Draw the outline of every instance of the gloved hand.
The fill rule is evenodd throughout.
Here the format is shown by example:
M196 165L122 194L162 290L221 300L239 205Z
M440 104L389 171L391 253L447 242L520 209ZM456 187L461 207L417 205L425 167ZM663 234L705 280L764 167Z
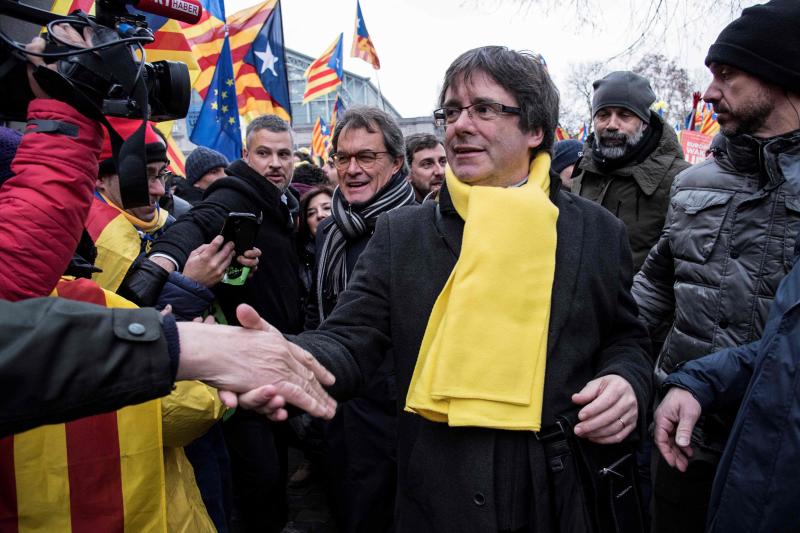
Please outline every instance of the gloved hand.
M132 265L117 291L119 295L131 301L140 307L154 307L161 292L169 277L169 272L141 255Z

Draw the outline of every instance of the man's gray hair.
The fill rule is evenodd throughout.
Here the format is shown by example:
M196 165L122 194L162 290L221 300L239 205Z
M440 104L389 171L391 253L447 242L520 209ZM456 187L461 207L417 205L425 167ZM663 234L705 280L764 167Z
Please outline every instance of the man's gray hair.
M338 150L338 140L341 133L344 128L364 129L371 133L381 132L386 149L394 159L400 157L403 161L403 171L407 170L405 163L404 138L398 123L392 116L379 108L367 106L355 106L348 109L338 121L333 133L332 144L334 153Z
M289 123L276 115L261 115L249 123L246 129L246 142L248 149L251 134L257 131L264 129L275 133L288 132L292 140L292 146L294 146L294 133L291 128Z
M555 130L558 121L559 93L539 55L528 52L517 52L501 46L487 46L469 50L456 59L447 70L439 98L439 105L443 107L446 91L456 83L468 83L475 74L481 72L487 75L516 99L520 109L519 126L523 132L532 133L540 127L544 136L541 144L536 151L551 151L555 138Z

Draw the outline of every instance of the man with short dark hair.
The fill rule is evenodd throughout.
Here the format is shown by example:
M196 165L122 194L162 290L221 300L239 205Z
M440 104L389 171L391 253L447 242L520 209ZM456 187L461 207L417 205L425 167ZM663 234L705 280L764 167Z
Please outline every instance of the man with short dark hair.
M447 162L445 150L442 141L431 134L417 133L405 138L406 150L406 159L409 169L408 180L414 188L417 202L422 203L431 193L436 194L439 190L444 180L444 172Z
M332 158L339 176L339 185L331 199L331 215L318 226L315 278L311 288L305 328L313 329L325 320L346 288L357 260L371 239L378 217L414 202L414 192L405 177L406 171L403 135L395 119L378 108L357 106L347 110L337 123L332 140ZM356 397L342 404L335 418L326 426L327 461L332 483L331 491L339 525L343 532L377 533L391 530L396 478L396 425L394 375L391 357L387 357L378 370L363 386Z
M558 93L539 58L500 47L483 47L463 53L447 70L435 118L444 128L449 168L438 201L399 208L382 215L344 290L320 328L289 339L309 350L337 376L332 392L342 398L354 396L391 354L398 400L397 497L394 528L400 533L483 531L576 531L609 530L618 526L592 519L576 478L566 478L575 466L556 420L559 415L578 417L573 431L593 449L624 441L642 422L650 391L649 342L630 293L631 255L623 224L597 204L560 191L560 180L549 168L558 111ZM365 148L353 145L350 135L367 133L342 125L335 159L348 171L343 180L366 185L366 178L350 177ZM621 486L614 505L636 502L636 488ZM390 152L384 163L399 169L398 153ZM631 456L620 454L613 469L621 471ZM544 442L551 437L562 446L560 454ZM642 527L635 512L625 518Z
M237 324L236 307L243 302L252 305L259 314L281 330L299 332L302 328L302 313L300 295L299 265L294 238L295 218L299 204L292 194L287 194L293 171L293 136L289 124L277 116L265 115L253 120L246 129L246 146L242 159L232 162L226 169L227 176L216 181L207 189L205 198L177 221L153 247L150 260L169 270L183 267L190 251L220 234L229 212L251 213L261 221L254 244L267 258L243 285L237 286L220 283L214 289L220 309L228 323ZM286 444L274 434L274 427L261 418L245 412L238 412L224 424L233 470L234 504L240 524L247 530L279 530L286 518L285 484Z
M594 132L588 137L583 149L583 156L574 169L572 177L572 192L602 205L625 223L633 255L634 272L639 269L650 249L658 240L669 203L669 191L674 177L688 166L673 128L662 120L650 107L656 98L648 80L630 71L617 71L595 81L592 105Z
M792 269L800 222L800 113L800 63L795 30L800 23L800 4L792 0L778 0L743 10L742 16L728 25L710 47L705 61L713 77L702 98L713 105L722 131L713 144L713 157L678 175L673 186L670 208L662 236L634 280L633 292L643 318L651 328L673 312L676 318L656 364L656 381L684 389L671 388L655 415L665 441L677 406L698 415L702 404L703 416L697 424L682 421L679 431L680 472L671 468L675 457L657 460L654 489L654 531L782 531L796 528L797 496L773 488L787 486L792 478L779 478L761 461L779 461L778 471L794 472L799 463L796 442L776 449L785 428L795 428L797 411L792 409L797 387L783 383L788 371L794 372L796 357L783 348L768 324L785 311L786 302L796 302L797 267ZM773 38L784 33L794 37L788 41Z

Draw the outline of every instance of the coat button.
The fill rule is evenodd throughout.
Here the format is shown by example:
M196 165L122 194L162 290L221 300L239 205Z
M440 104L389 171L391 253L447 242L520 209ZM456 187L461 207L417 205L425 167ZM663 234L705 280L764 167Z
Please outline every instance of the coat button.
M146 328L143 324L136 322L132 322L134 323L129 324L128 329L129 333L135 336L142 336L146 332Z
M721 329L725 329L728 328L729 324L729 323L727 320L723 319L719 321L719 326Z
M478 492L474 494L473 498L473 502L479 507L485 505L486 501L486 499L483 493L479 492Z
M739 253L736 249L732 249L730 252L730 256L732 259L736 259L738 258L740 254Z

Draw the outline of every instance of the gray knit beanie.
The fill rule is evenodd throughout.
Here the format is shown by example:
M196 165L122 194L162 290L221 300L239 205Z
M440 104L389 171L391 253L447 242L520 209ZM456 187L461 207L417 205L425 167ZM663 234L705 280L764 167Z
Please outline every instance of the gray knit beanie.
M228 159L222 154L212 149L201 146L197 148L187 157L185 166L186 174L186 179L189 185L193 185L203 177L208 172L216 168L222 167L224 168L230 165Z
M655 95L647 79L630 71L615 71L593 83L594 93L592 103L592 116L594 117L599 110L605 107L621 107L629 110L647 124L650 120L650 107L656 99Z

